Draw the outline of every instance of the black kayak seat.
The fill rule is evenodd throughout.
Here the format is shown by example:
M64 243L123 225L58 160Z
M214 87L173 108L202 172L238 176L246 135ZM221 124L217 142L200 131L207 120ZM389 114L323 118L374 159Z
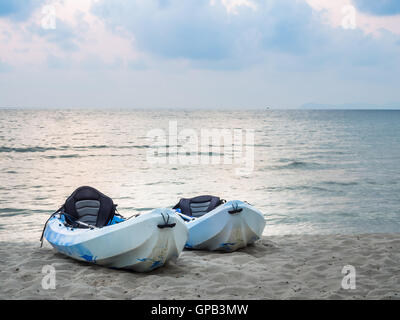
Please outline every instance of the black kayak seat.
M98 227L102 227L108 224L113 218L115 214L116 206L111 198L92 187L87 186L83 186L76 189L67 199L63 207L64 212L78 221L81 222Z
M213 210L220 205L226 201L219 197L210 195L204 195L191 198L182 198L172 209L180 209L182 214L193 217L199 217Z

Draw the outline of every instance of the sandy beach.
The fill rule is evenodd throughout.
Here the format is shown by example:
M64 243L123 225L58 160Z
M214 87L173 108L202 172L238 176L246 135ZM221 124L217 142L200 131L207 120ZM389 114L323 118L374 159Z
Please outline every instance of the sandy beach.
M400 234L363 234L359 235L295 235L264 237L254 245L232 253L222 253L185 250L176 262L145 274L110 269L73 260L58 253L46 242L41 249L38 242L2 242L0 248L0 299L7 299L400 299ZM347 265L352 265L356 272L356 289L342 289L342 268ZM41 272L44 265L52 265L56 271L56 289L42 289L42 280L45 275Z
M46 307L38 309L43 317L51 300L127 300L129 317L174 316L178 313L161 311L161 305L184 304L186 300L207 300L204 306L223 299L221 306L240 300L238 305L263 304L267 300L309 300L369 300L361 304L375 305L371 300L400 300L400 0L371 1L363 0L324 1L320 0L210 0L206 1L74 0L0 0L0 195L0 299L17 311L13 300L45 300ZM189 313L207 317L239 315L270 317L273 313L264 305L261 313L233 310ZM83 304L89 316L111 309L116 317L124 313L102 301L100 309ZM307 306L306 317L339 311L338 318L348 314L342 308L330 307L319 313ZM84 315L73 308L59 308L51 317L69 311L69 315ZM183 249L188 248L239 250L228 253ZM160 308L139 314L137 306L154 305ZM298 308L280 308L278 315L287 310L298 312ZM386 309L373 306L381 316ZM76 261L60 252L85 260ZM136 271L116 269L128 266Z

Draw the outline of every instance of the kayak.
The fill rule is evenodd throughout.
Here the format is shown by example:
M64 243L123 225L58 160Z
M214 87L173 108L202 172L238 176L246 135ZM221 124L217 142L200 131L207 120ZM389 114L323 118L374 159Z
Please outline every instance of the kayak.
M219 200L215 201L213 207L213 199L219 197L207 196L202 196L190 199L190 210L186 209L184 214L182 211L183 203L181 198L181 205L177 204L174 208L181 218L186 221L189 232L189 235L185 247L189 249L200 249L214 251L220 251L231 252L247 246L261 238L266 222L262 212L246 202L236 200L225 202Z
M116 212L116 206L110 198L93 188L84 186L75 190L60 209L51 215L45 225L42 235L41 241L45 238L57 251L77 260L84 261L112 268L128 269L140 272L147 272L162 266L169 261L177 259L183 249L188 237L188 231L187 226L177 213L173 210L166 208L155 209L149 213L138 215L125 219Z
M48 222L44 234L45 239L59 252L78 260L85 261L112 268L129 269L140 272L147 272L164 265L167 261L177 259L184 247L188 234L187 227L179 216L173 211L169 209L155 209L149 213L130 218L122 222L106 226L102 228L74 228L66 225L66 220L63 214L55 214ZM168 225L175 225L172 227L163 227L165 219L169 219Z

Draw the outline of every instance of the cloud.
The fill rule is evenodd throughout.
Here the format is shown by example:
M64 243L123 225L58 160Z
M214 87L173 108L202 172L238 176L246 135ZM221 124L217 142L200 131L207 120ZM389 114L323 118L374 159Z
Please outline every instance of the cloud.
M353 0L356 7L361 11L369 14L381 16L387 16L400 14L400 0Z
M167 58L180 58L201 61L220 61L228 59L243 59L250 51L273 50L298 54L308 51L313 42L319 41L321 34L313 24L315 19L311 7L304 2L285 0L267 2L263 1L214 0L210 1L182 0L115 1L111 2L102 0L93 5L92 12L105 20L109 27L115 29L122 28L131 33L137 47L145 52Z
M221 11L211 6L205 1L195 1L191 0L183 1L172 0L166 1L148 0L150 1L130 1L100 2L95 5L93 11L107 21L108 25L114 28L120 26L131 32L135 39L136 43L142 50L166 57L173 58L210 59L221 59L229 55L231 50L232 35L222 17Z
M226 8L227 12L233 14L237 15L239 13L238 9L241 7L246 7L251 8L256 11L257 7L252 1L248 0L221 0L221 2ZM217 0L210 0L210 5L215 5Z
M12 69L12 67L6 63L5 63L0 60L0 73L7 72L11 71Z
M24 16L23 8L3 6L9 1L1 2L0 25L0 41L7 50L0 51L0 77L10 83L7 104L25 102L29 105L56 104L60 101L66 105L90 105L151 106L184 106L193 105L197 107L228 106L262 106L267 104L293 107L307 101L319 101L332 103L367 100L377 104L382 99L399 100L398 87L398 75L400 71L400 36L385 30L368 33L360 27L346 30L339 24L328 23L323 11L314 9L304 0L110 0L65 0L57 2L57 26L55 30L41 28L41 13L39 9L26 20L16 21ZM55 100L51 101L35 93L45 87L42 82L54 87ZM17 93L30 89L31 93L24 98ZM394 19L367 17L381 22ZM77 89L81 95L70 94ZM341 9L336 18L341 19ZM11 68L13 73L3 73ZM25 1L34 4L40 1ZM353 0L344 0L347 4ZM158 94L154 95L155 86Z
M41 1L39 0L0 0L0 18L5 17L9 18L16 21L26 20L31 14Z
M150 0L144 1L134 0L130 1L116 0L112 2L100 0L92 8L92 12L103 19L117 34L122 29L132 37L137 48L150 55L168 59L186 59L193 67L225 70L232 69L239 69L259 63L271 61L286 68L290 66L296 69L308 68L313 69L325 66L349 68L360 66L375 66L398 61L395 55L399 53L398 36L375 37L367 36L361 29L347 30L332 27L323 21L323 16L314 11L305 1L280 0L262 1L213 0L209 1L185 0ZM232 14L233 7L236 11Z
M32 33L44 38L47 42L56 44L60 48L65 51L74 51L78 50L79 46L79 42L82 41L82 36L80 32L75 28L71 24L67 23L60 19L57 19L56 29L44 29L40 25L32 23L29 29Z

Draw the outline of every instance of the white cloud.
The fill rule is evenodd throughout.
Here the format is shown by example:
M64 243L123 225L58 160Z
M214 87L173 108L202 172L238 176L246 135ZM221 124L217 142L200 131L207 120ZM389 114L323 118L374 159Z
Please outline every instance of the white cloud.
M368 32L368 23L378 29L378 20L385 26L396 17L367 17L358 12L357 21L361 27L354 30L344 30L341 26L342 18L342 5L348 5L350 0L325 1L308 0L313 9L303 0L213 0L209 1L187 0L103 0L93 7L94 0L62 0L55 2L58 22L56 30L40 31L41 13L40 7L26 20L0 19L0 78L10 89L0 97L3 104L47 105L62 106L80 105L115 106L191 106L201 107L224 106L255 106L268 104L294 107L308 101L338 103L357 100L364 96L374 104L383 99L400 100L396 83L400 69L398 57L400 52L399 37L389 32L383 32L373 38ZM53 87L52 100L46 96L48 87ZM42 89L43 96L36 94ZM18 94L29 91L27 95Z
M378 35L381 29L385 29L395 34L400 34L400 15L394 16L375 16L366 14L358 10L356 16L356 21L357 27L364 32ZM305 0L313 9L323 15L326 22L335 27L341 27L344 16L343 8L347 6L354 6L354 2L351 0L337 0L333 1L319 0Z
M228 13L237 15L239 13L238 9L242 7L246 7L251 9L253 10L257 10L257 8L256 4L249 0L219 0L225 7ZM210 5L214 6L218 0L210 0Z
M68 66L86 61L88 57L95 56L105 63L113 64L118 60L122 60L127 64L131 61L137 59L139 55L133 48L131 35L125 37L122 31L116 33L106 27L104 21L90 12L91 5L98 0L62 0L46 2L42 5L54 5L56 16L56 29L44 30L41 25L43 15L41 6L37 7L28 19L24 21L13 21L0 19L0 45L8 49L0 51L0 57L4 62L17 68L35 68L48 61L48 57L57 57L60 64L64 58ZM74 46L74 50L64 50L69 46Z

